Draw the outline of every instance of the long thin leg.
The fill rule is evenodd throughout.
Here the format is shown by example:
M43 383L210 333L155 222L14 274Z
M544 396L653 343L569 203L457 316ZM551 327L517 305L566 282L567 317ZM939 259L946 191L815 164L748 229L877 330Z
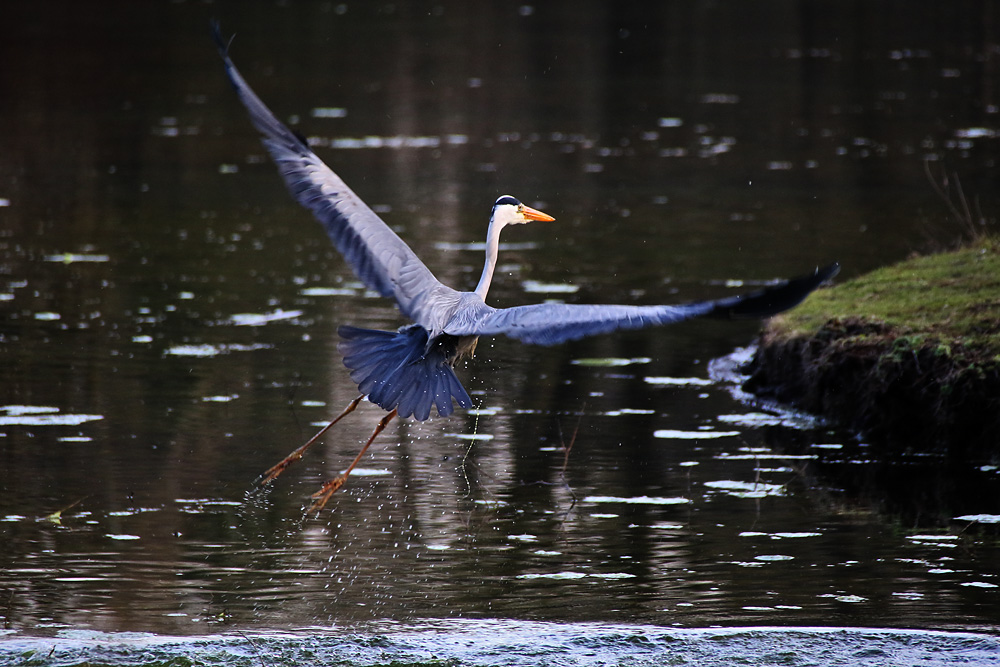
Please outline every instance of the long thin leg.
M343 486L350 474L374 440L397 414L397 410L393 409L381 419L365 444L344 473L324 484L321 489L311 496L315 501L308 511L310 513L320 511L332 495Z
M324 427L307 442L303 445L295 450L281 461L267 470L264 474L260 484L266 484L277 477L290 465L301 458L308 448L314 444L324 433L348 414L354 411L357 406L364 397L364 393L353 400L337 417Z

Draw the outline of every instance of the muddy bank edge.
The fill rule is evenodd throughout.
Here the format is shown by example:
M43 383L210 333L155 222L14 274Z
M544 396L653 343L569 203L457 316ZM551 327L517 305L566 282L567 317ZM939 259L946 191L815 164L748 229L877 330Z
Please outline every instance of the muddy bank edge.
M1000 457L1000 241L988 240L951 252L913 258L817 292L798 309L771 320L759 340L759 350L750 365L746 389L758 395L776 399L832 419L861 434L867 441L889 453L933 452L971 460L996 462Z

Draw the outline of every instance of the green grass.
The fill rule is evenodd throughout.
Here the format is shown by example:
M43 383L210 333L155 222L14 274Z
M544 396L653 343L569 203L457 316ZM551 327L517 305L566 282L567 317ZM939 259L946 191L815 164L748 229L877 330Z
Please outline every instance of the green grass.
M999 461L1000 453L1000 241L986 239L953 252L917 257L858 277L811 295L801 306L773 320L763 334L746 388L827 416L864 435L880 452L895 454L915 451L945 453L952 461Z
M912 348L927 344L942 346L957 345L978 351L977 356L1000 361L1000 241L988 239L956 251L918 257L880 269L813 294L800 307L772 320L770 334L781 339L812 335L832 321L859 321L874 326L857 335L894 340L904 339Z

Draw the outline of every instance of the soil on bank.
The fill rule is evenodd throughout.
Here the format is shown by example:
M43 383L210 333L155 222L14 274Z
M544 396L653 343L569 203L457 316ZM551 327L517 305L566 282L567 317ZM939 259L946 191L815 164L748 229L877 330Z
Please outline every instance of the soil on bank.
M761 336L746 389L827 416L862 434L872 444L891 452L910 453L933 452L976 461L1000 461L1000 240L987 240L957 251L918 257L817 292L797 309L773 319Z

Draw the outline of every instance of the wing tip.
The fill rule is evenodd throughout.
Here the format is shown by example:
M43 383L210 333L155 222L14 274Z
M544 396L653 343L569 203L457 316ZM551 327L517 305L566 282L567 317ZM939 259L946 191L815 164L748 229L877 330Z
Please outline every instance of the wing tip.
M209 22L209 26L212 38L219 52L222 57L228 59L229 50L235 35L231 35L228 41L224 40L221 29L221 23L218 19L212 18Z
M838 275L841 270L841 263L835 261L823 267L817 267L816 271L816 275L819 280L819 284L825 283Z

